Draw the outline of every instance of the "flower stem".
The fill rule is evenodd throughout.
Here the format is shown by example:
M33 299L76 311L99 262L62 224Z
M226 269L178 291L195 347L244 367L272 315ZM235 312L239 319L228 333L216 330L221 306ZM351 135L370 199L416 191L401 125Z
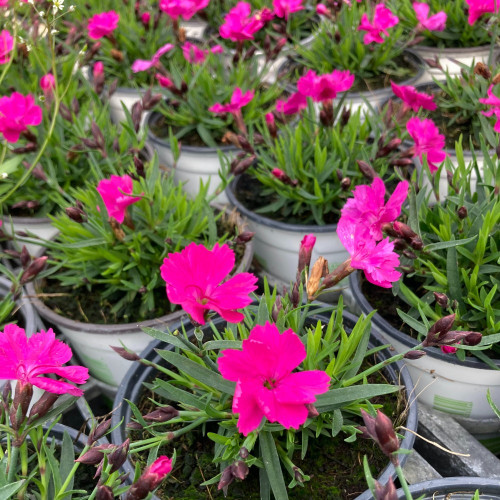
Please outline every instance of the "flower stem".
M12 446L11 451L9 462L9 467L7 481L9 483L13 483L14 481L16 471L20 448L17 446Z
M80 464L80 462L75 462L71 470L67 476L66 479L57 493L54 500L58 500L63 498L66 496L65 492L68 487L70 482L74 476ZM88 451L89 447L87 444L82 451L80 455L81 456Z
M414 500L410 491L400 464L398 459L397 465L395 465L395 469L402 488L405 494L406 498L406 500Z

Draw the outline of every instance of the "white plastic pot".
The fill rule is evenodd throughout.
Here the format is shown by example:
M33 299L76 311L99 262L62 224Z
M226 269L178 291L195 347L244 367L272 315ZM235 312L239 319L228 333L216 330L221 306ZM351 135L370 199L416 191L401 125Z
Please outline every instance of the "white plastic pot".
M426 348L426 356L416 360L406 360L406 364L414 383L419 402L438 410L451 414L468 430L475 435L500 431L500 421L491 408L487 400L488 389L494 402L500 405L500 370L493 370L476 358L471 357L462 362L453 355L444 353L438 348ZM396 353L403 352L418 345L416 340L393 327L377 312L372 319L372 329L382 335L394 348ZM354 273L350 278L350 285L358 311L367 314L374 310L360 289L360 273ZM494 360L495 364L500 368L500 360Z
M228 196L230 201L247 220L249 229L255 233L254 240L255 255L264 270L273 277L287 284L295 280L298 262L298 256L301 240L308 234L314 234L316 239L311 262L315 261L320 256L327 258L330 268L345 261L350 256L336 234L336 224L320 226L316 225L302 225L290 224L276 221L247 209L237 198L238 183L242 181L241 176L231 183L227 191Z
M43 217L38 218L34 217L27 217L5 216L4 215L2 228L6 234L13 236L18 232L32 233L37 237L43 240L49 240L55 237L59 232L52 224L51 218ZM38 246L36 243L23 243L19 242L19 245L14 245L20 247L19 250L25 245L30 255L37 255L41 247L45 246L42 240Z
M146 92L146 89L138 89L122 87L118 87L109 99L109 110L111 119L116 125L126 121L126 115L121 104L125 105L126 108L131 114L133 105L143 97ZM145 121L146 115L144 112L143 115L140 126L142 127Z
M470 67L473 63L482 62L489 65L489 60L491 45L468 48L440 48L417 45L412 47L412 50L420 56L425 61L425 71L421 81L424 82L430 82L434 77L438 78L443 77L444 71L448 71L451 76L460 75L462 67L457 63L460 63ZM427 61L434 61L437 60L443 70L431 66ZM497 60L500 53L499 48L494 48L494 52L493 65Z
M217 192L220 188L221 179L219 173L221 169L221 165L219 155L219 151L231 160L232 157L237 150L234 146L222 146L218 148L200 147L181 145L180 155L176 163L174 157L168 138L161 138L152 132L151 127L158 120L161 115L154 112L148 115L148 130L147 143L157 152L161 164L173 169L174 180L178 183L183 183L183 188L190 196L194 197L198 194L201 182L206 185L209 182L208 194L212 195ZM228 198L223 190L214 200L218 203L228 203Z

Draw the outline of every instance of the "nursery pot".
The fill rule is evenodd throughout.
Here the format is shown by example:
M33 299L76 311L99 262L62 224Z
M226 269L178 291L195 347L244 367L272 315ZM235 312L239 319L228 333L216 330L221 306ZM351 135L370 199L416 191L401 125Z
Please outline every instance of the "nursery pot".
M221 167L219 153L224 154L230 160L237 150L236 146L221 146L217 148L192 146L182 144L177 162L174 161L174 157L168 137L162 138L155 134L152 129L161 117L161 113L153 112L148 115L147 123L148 127L147 141L158 154L160 162L173 169L174 180L179 183L184 183L183 188L192 198L198 194L201 181L205 184L210 183L208 190L208 195L212 195L216 192L221 181L219 174ZM227 198L224 191L215 198L218 203L227 203Z
M263 215L255 213L244 206L237 196L239 184L245 181L242 177L238 177L231 182L226 192L230 202L247 219L250 230L255 233L254 240L256 258L267 273L288 285L291 281L295 281L298 262L298 253L301 241L305 235L313 233L317 239L313 250L311 262L313 263L320 255L327 259L330 266L341 263L347 259L349 255L336 234L337 224L330 224L322 226L316 225L300 225L277 221Z
M488 403L486 394L489 388L493 401L500 402L500 370L494 370L478 359L472 356L461 362L454 355L443 353L439 348L434 347L425 349L427 355L417 360L406 360L406 364L414 382L419 401L430 407L450 414L471 433L475 435L500 431L500 420L496 416ZM403 352L416 346L418 342L408 335L396 329L377 312L372 318L372 329L386 339L384 343L391 343L397 353ZM368 314L374 310L361 289L361 274L357 272L350 275L350 285L355 303L361 313ZM500 368L500 360L493 360L496 365Z
M480 62L488 64L490 55L491 45L486 45L478 47L462 48L440 48L421 45L416 45L411 48L424 62L425 71L420 81L430 82L434 78L441 78L446 70L450 76L461 75L461 68L460 64L470 66L474 63ZM493 51L493 57L492 64L496 64L500 51L496 46ZM435 62L438 62L438 67L433 67Z
M38 330L39 319L35 310L26 295L23 293L20 298L16 301L16 305L14 311L16 311L17 323L24 328L28 337L30 336ZM5 297L10 290L12 283L4 277L0 277L0 296Z
M4 216L2 228L6 234L13 236L20 231L27 233L30 233L43 240L49 240L55 237L59 231L53 226L50 218L46 217L28 217ZM20 243L11 242L10 245L14 247L19 246L19 251L25 245L30 255L34 255L37 254L44 243L41 241L39 246L35 243Z
M111 119L116 125L126 121L126 115L124 111L123 106L131 113L133 105L143 97L147 89L142 89L123 87L118 87L114 93L109 98L109 110ZM146 114L143 113L140 125L141 129L146 119Z
M143 327L157 328L163 330L185 317L185 313L181 310L154 319L138 322L122 324L99 324L85 323L64 317L50 308L37 297L37 290L41 282L27 283L27 292L33 305L38 312L47 322L48 327L57 327L66 337L75 351L97 382L101 381L106 384L105 390L108 394L113 386L115 390L129 368L129 363L114 352L110 346L120 346L122 342L126 347L138 353L144 350L152 338L142 331ZM251 241L245 245L245 252L235 273L245 272L249 269L253 255L253 245Z
M500 500L500 481L483 477L449 477L420 483L412 485L409 488L413 498L419 498L424 495L423 500L471 500L476 490L479 490L481 500ZM406 496L402 490L398 490L398 500L405 500Z
M113 407L118 409L112 415L112 425L111 442L118 445L124 442L127 437L126 426L131 420L133 414L129 405L124 403L125 399L137 404L143 390L143 383L154 377L155 371L154 367L144 365L140 363L134 363L130 368L119 387ZM401 362L388 365L384 370L385 375L393 384L405 386L408 412L405 427L416 432L418 423L418 411L412 381ZM141 354L141 358L160 364L163 359L156 351L156 349L173 349L173 347L154 339ZM412 432L404 431L400 448L409 450L413 447L416 436ZM395 477L395 470L393 464L388 464L377 479L384 484L391 477ZM350 333L358 318L344 311L343 319L346 332ZM377 334L372 331L368 349L385 344L384 340ZM124 473L130 473L129 478L133 477L135 468L129 459L123 465ZM386 350L377 352L377 361L388 359L392 354ZM311 318L316 321L321 319L328 323L330 318L328 314L317 314ZM355 500L368 500L372 498L371 494L368 489ZM219 317L213 321L216 326L224 326L226 321ZM399 458L402 466L406 460L409 454L400 454ZM204 328L206 332L212 331L209 326ZM153 500L159 500L157 496L153 496Z

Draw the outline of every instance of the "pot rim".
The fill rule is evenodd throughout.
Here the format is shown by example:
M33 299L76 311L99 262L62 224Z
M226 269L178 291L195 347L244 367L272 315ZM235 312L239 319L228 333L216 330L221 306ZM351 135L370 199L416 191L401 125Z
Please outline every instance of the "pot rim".
M459 361L455 356L451 356L444 353L437 347L425 348L423 349L429 356L454 365L464 366L470 368L488 370L492 369L483 362L476 358L471 358L464 361ZM408 335L396 329L377 312L372 316L372 321L381 331L388 332L389 335L395 338L406 346L410 348L414 347L418 344L417 341ZM361 274L358 270L349 277L350 287L356 301L365 315L374 310L361 290L360 284ZM491 359L495 364L500 367L500 359Z
M26 296L26 293L23 287L21 295L15 302L18 307L15 313L23 317L24 325L24 329L29 337L37 331L38 319L35 309ZM4 297L9 291L13 283L7 278L3 276L0 276L0 296Z
M48 224L52 224L52 220L48 217L31 217L21 216L3 215L2 220L7 223L10 223L11 220L13 224L30 224L37 225Z
M400 85L411 85L421 80L421 79L425 72L425 63L421 56L415 52L409 49L405 49L402 53L402 55L406 55L416 70L416 74L413 76L401 82ZM358 92L349 92L351 91L340 92L337 100L345 96L346 100L363 99L367 99L371 97L381 98L386 95L393 95L391 86L390 86L377 89ZM296 84L289 84L285 87L289 88L292 93L297 91ZM277 73L280 74L284 67L290 61L286 61L278 68Z
M310 232L321 233L325 233L336 232L337 224L329 224L321 226L312 224L302 225L286 223L287 222L276 221L265 216L254 212L245 207L237 198L235 193L238 182L241 180L242 176L236 176L230 183L226 191L227 196L231 204L235 206L239 212L251 221L276 229L284 231L288 231L298 233Z
M440 52L446 54L453 54L457 53L459 56L463 54L471 55L479 52L483 52L490 51L491 44L483 45L472 47L466 47L462 48L458 47L451 47L441 48L434 46L429 46L417 44L411 48L415 51L435 54L436 52ZM499 52L500 48L495 45L494 51Z
M40 279L34 282L30 282L26 284L27 299L41 316L48 321L63 327L77 331L92 334L109 334L132 333L143 327L156 327L178 321L186 314L182 309L153 319L142 321L128 323L114 324L102 324L86 323L67 318L55 312L40 300L35 285L40 283ZM254 244L252 239L245 246L245 250L240 263L233 273L233 274L245 272L249 269L254 253ZM236 226L242 231L246 228L246 222L237 214ZM230 210L218 204L212 206L230 215ZM40 256L45 253L44 248L41 248Z
M481 495L486 494L491 494L496 495L496 498L500 498L500 480L483 477L468 477L463 476L459 477L450 477L437 479L414 484L409 486L411 494L428 494L432 495L435 493L442 494L456 492L464 492L462 490L479 489ZM403 490L398 490L398 498L404 499L405 497Z
M126 440L126 423L130 419L131 411L130 406L122 404L125 399L135 402L142 391L143 384L153 373L154 367L134 363L130 367L118 388L113 407L118 407L119 411L112 413L112 424L111 443L118 444ZM418 423L418 405L413 383L408 371L402 361L385 366L394 380L401 381L406 393L408 413L407 414L406 427L416 431ZM169 345L154 338L139 356L157 362L163 359L156 351L157 348L165 348ZM395 477L395 468L390 462L381 472L377 480L384 484L391 477ZM412 450L416 437L412 432L406 431L400 445L402 449ZM384 338L372 330L370 333L372 345L383 345L387 344ZM343 320L350 322L353 326L358 318L347 311L343 311ZM372 498L371 491L367 490L354 500L368 500ZM134 469L128 458L122 467L127 472L133 473ZM220 316L212 320L215 326L227 323ZM315 320L328 318L320 313L311 317ZM400 459L402 465L407 460L408 454L401 454ZM387 358L391 355L384 350L379 352L382 357ZM181 328L181 324L171 325L171 329ZM155 500L159 497L153 496Z
M151 111L146 115L147 133L147 140L161 147L171 149L168 138L161 138L152 132L151 125L161 117L161 113L157 111ZM219 151L226 153L239 150L233 145L222 145L216 148L212 147L208 147L186 145L182 144L181 155L183 150L184 151L200 155L212 154L217 155Z

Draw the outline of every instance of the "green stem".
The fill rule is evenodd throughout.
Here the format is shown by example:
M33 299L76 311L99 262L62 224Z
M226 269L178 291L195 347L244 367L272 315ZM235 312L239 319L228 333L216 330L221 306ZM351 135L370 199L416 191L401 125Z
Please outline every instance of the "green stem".
M7 480L8 483L12 483L14 482L15 474L17 469L17 465L19 454L20 448L16 446L12 446L11 451L9 463L9 468Z
M405 494L406 498L406 500L413 500L413 498L407 483L402 469L398 459L398 463L395 467L396 472L400 482L402 488Z
M63 498L67 495L65 495L66 490L68 487L70 482L74 476L77 470L80 465L80 462L75 462L71 470L67 476L65 481L62 485L58 492L56 493L55 500L58 500ZM82 451L80 455L81 456L87 452L90 446L86 445Z

